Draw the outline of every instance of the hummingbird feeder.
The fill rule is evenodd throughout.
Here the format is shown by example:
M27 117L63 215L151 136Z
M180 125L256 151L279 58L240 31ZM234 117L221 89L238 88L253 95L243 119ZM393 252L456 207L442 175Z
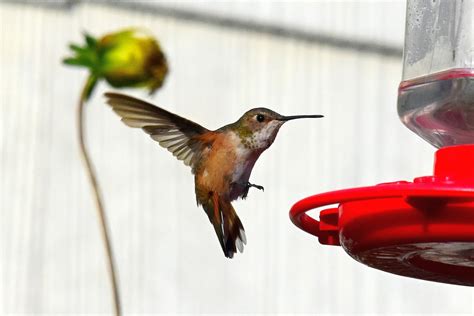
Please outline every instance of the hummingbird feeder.
M347 253L358 261L371 267L399 275L432 281L469 286L474 286L474 32L473 24L474 12L474 0L408 0L407 8L403 76L398 95L398 112L401 120L408 128L439 149L435 154L434 175L415 178L413 182L400 181L318 194L296 202L290 212L290 218L296 226L317 237L321 244L342 246ZM308 210L337 204L319 212L319 221L306 214Z

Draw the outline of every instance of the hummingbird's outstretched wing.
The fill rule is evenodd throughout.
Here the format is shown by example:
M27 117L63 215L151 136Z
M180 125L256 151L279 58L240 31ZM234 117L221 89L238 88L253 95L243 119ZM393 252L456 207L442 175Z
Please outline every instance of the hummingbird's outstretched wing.
M206 198L198 198L198 203L201 203L208 216L214 228L224 253L226 257L233 258L234 253L238 251L243 252L243 248L246 242L245 230L240 220L233 207L229 201L221 197L215 192L208 194Z
M106 101L119 116L126 125L136 128L141 128L163 147L168 149L177 159L181 160L187 165L192 167L194 173L194 165L199 158L199 154L205 144L196 138L210 131L196 123L151 104L133 97L117 93L105 93Z

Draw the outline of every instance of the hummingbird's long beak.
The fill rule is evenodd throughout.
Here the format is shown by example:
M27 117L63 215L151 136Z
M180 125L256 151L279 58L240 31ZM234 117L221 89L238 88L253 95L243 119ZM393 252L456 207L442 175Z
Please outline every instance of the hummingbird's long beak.
M322 115L297 115L293 116L282 116L276 120L285 121L287 121L295 119L310 118L320 118L325 117Z

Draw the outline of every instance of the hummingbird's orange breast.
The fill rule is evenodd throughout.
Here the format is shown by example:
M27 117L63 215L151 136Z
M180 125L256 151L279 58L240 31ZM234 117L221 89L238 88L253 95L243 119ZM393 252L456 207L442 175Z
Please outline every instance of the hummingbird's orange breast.
M232 183L239 181L242 176L248 178L244 182L248 181L252 165L248 171L246 167L249 163L248 158L239 138L233 131L227 131L223 132L214 132L212 145L208 147L202 152L200 164L195 173L196 191L206 195L210 192L216 192L221 196L225 196L232 200L237 197L229 196L233 187Z
M215 192L222 196L226 196L230 189L230 185L235 166L237 162L236 147L236 139L228 132L217 132L212 135L214 139L211 146L207 147L202 153L200 162L195 174L196 189L200 191L204 190L210 192Z

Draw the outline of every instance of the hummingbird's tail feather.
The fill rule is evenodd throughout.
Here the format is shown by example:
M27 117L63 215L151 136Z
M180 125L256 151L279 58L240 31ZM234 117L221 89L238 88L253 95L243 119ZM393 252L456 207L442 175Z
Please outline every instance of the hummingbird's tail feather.
M242 253L244 248L244 244L246 244L245 230L239 218L230 202L225 202L225 206L223 205L228 210L223 212L224 216L224 226L225 248L224 252L232 251L230 258L238 251Z
M232 258L237 251L242 252L246 241L245 230L239 218L230 202L224 199L214 192L207 202L202 204L214 228L219 241L223 250L225 257Z

